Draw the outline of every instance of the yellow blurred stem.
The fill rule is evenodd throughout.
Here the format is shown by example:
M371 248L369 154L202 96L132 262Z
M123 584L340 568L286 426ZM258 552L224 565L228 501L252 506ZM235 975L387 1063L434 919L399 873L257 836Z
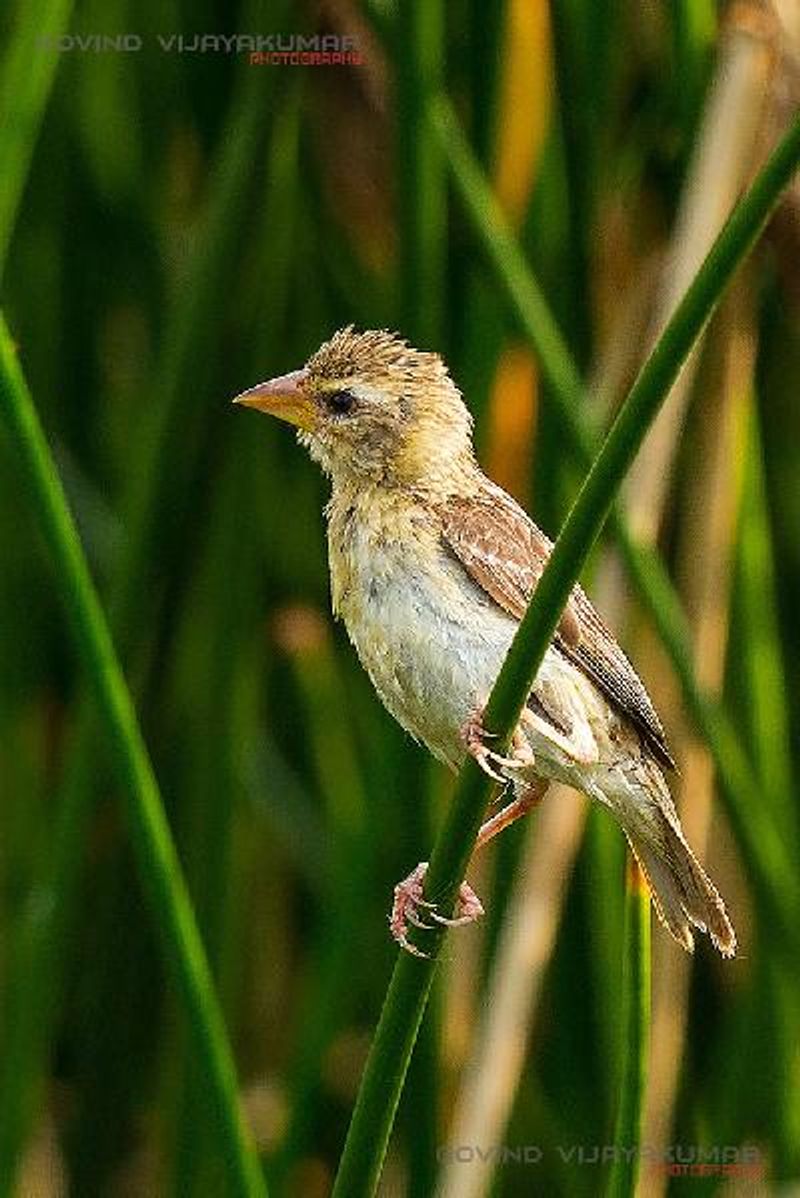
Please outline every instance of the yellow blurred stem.
M501 77L493 177L495 193L512 225L519 226L527 211L532 188L550 122L552 89L551 35L548 5L532 4L527 0L508 0L503 48L503 68Z
M500 356L490 398L487 461L487 472L522 503L527 498L538 402L538 373L533 355L528 347L516 345L508 348Z

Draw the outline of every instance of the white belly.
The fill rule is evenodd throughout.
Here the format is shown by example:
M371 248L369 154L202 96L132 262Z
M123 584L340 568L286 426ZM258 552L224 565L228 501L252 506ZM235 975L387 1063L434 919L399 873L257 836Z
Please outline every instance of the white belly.
M464 755L458 732L476 706L487 698L515 630L515 623L496 608L471 601L455 575L445 579L445 594L438 571L435 581L428 572L414 567L405 554L403 563L394 549L386 549L383 560L373 561L367 586L355 586L340 607L347 629L362 662L387 709L415 738L422 740L435 755L456 767Z

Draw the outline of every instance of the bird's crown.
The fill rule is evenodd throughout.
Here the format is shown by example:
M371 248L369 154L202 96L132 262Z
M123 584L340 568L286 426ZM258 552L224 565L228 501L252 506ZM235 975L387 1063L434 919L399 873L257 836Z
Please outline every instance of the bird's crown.
M384 329L357 331L352 324L339 330L312 355L306 367L311 379L322 384L342 383L351 378L372 385L394 384L400 387L434 385L449 378L447 369L440 355L433 352L417 350L397 333Z

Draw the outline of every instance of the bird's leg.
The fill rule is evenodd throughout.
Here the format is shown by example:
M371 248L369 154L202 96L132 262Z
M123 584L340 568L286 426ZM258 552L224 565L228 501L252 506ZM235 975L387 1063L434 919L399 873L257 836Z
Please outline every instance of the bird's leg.
M473 922L484 914L482 903L470 886L464 881L460 887L453 918L444 917L436 909L436 904L424 898L423 885L428 866L428 862L422 862L394 890L394 900L389 923L392 935L405 950L420 957L428 956L408 940L409 924L421 928L431 928L431 920L447 927L459 927ZM480 847L541 802L548 788L548 781L539 780L526 788L524 792L481 826L476 847Z
M531 809L541 803L550 784L545 780L538 780L528 786L524 792L483 823L479 831L476 847L481 847L511 824L528 813Z
M445 917L436 910L436 904L424 898L423 885L428 866L428 862L421 862L410 875L394 887L394 900L389 922L392 935L405 950L419 957L428 956L408 940L409 924L421 928L432 928L430 920L447 927L463 926L479 918L484 912L481 902L470 886L465 881L461 885L452 918ZM421 917L420 908L425 917Z
M461 738L468 753L475 759L482 770L495 781L502 783L507 780L494 768L498 766L516 770L533 767L535 759L527 739L519 728L515 728L511 742L511 756L505 756L489 749L485 743L486 739L495 737L497 734L486 730L483 723L484 709L482 705L471 714L461 729Z

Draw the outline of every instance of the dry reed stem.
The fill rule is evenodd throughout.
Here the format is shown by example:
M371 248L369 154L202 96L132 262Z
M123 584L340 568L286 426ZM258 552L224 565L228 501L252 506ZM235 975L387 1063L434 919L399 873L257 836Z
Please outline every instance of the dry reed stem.
M653 332L653 340L657 337L705 256L755 167L754 161L774 61L773 42L760 25L740 17L731 21L721 40L718 63L680 205ZM653 427L626 484L632 532L646 541L656 541L668 492L674 447L681 434L700 346L689 357Z
M483 1007L484 1013L447 1138L448 1145L490 1146L499 1143L508 1120L526 1054L545 971L551 958L566 889L584 826L586 800L564 786L553 785L538 817L530 825L497 949L496 960ZM466 1164L449 1157L437 1189L438 1198L478 1198L489 1190L495 1165L491 1160L475 1159Z

